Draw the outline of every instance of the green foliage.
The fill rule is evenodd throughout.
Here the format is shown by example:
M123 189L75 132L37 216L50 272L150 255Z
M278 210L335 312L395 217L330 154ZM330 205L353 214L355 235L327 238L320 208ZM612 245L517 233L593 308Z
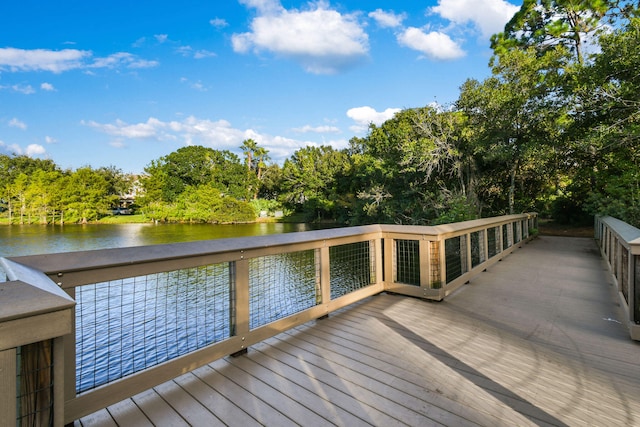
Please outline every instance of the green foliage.
M262 211L283 210L307 221L334 220L350 224L382 223L435 224L533 210L551 214L558 223L582 224L593 214L610 214L640 227L640 40L640 15L637 2L606 0L527 0L501 33L492 38L491 76L481 81L470 79L463 84L455 105L404 109L380 125L371 125L366 136L350 139L348 148L340 151L327 146L299 148L282 166L268 163L268 152L252 139L242 141L242 159L231 152L190 145L150 162L140 180L142 191L138 201L145 216L156 221L225 222L253 220ZM0 197L6 217L13 223L94 221L106 215L110 207L132 188L133 180L114 168L60 170L52 161L0 155Z
M260 216L261 212L266 212L268 216L273 216L276 211L280 211L284 212L284 208L281 202L277 200L269 199L252 199L250 203L254 211L255 216L258 217Z
M451 195L443 192L439 196L437 211L438 216L431 221L432 225L460 222L475 219L477 218L477 216L475 208L463 194L455 194Z
M174 203L166 203L158 202L149 204L144 215L155 221L162 222L216 223L248 222L255 220L256 216L250 203L222 194L218 188L212 186L203 185L195 187L189 187L182 192Z
M577 62L581 63L583 58L585 39L589 37L594 37L601 28L601 22L606 15L613 12L619 3L626 3L615 0L583 0L579 1L569 0L525 0L520 9L505 26L504 32L494 35L491 40L492 46L496 55L501 56L510 51L521 49L534 48L541 56L550 48L562 46L571 51Z
M313 221L334 218L338 208L340 176L349 168L348 155L342 151L337 151L328 146L315 147L310 146L297 150L289 159L285 160L282 170L281 193L280 198L284 205L296 212L303 214L306 221Z
M555 199L552 204L551 214L555 222L562 225L572 225L581 226L590 224L593 222L592 215L589 215L585 210L581 200L565 196L563 196Z
M229 151L221 151L199 146L187 146L179 149L151 163L145 170L146 174L142 181L148 202L159 200L170 203L175 201L189 187L196 187L202 185L213 185L225 194L240 198L246 197L246 175L245 170L237 156Z

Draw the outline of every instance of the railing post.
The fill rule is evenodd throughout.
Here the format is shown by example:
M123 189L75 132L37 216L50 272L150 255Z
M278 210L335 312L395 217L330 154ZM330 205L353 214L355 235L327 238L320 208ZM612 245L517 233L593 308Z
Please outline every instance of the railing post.
M382 238L377 238L370 243L370 249L371 277L375 277L375 281L372 283L381 283L384 281L383 270L384 268L383 263L383 259Z
M488 232L488 228L485 228L482 233L483 233L483 245L482 249L483 253L483 261L487 261L489 258L489 253Z
M463 235L466 241L465 244L465 262L461 270L461 274L464 274L469 271L472 267L472 250L471 235L472 234L468 233ZM461 240L461 246L462 244L462 238Z
M70 333L72 313L75 302L58 289L46 276L30 271L33 284L16 280L0 283L0 290L9 303L5 305L0 316L0 412L3 425L43 425L51 423L55 426L62 426L64 421L64 363L61 337ZM26 267L4 262L5 269L11 272L8 278L15 279L14 269L28 271Z
M235 290L235 300L231 300L231 304L235 306L234 333L235 336L241 337L242 344L238 349L238 353L242 352L246 352L247 348L245 342L245 336L250 332L250 304L249 281L249 261L246 259L241 259L232 263L231 267L235 266L235 275L234 273L235 282L234 286Z
M384 281L389 287L392 286L395 280L395 261L394 259L396 251L395 246L395 240L389 237L385 237L383 245L384 257Z
M640 325L640 255L634 255L630 257L631 261L630 272L630 287L629 285L630 293L630 300L634 306L630 312L633 313L631 320L635 325Z
M440 276L440 280L441 286L439 290L439 298L444 299L446 295L446 287L447 283L446 278L447 277L446 272L446 247L444 239L438 240L439 254L439 261L440 269L439 267Z
M420 282L420 286L423 290L423 292L426 296L427 291L430 287L431 275L431 268L430 261L431 257L430 250L430 241L426 240L424 235L419 242L419 260Z
M320 302L324 304L328 303L331 299L330 270L330 252L328 246L325 246L317 250L315 255L317 260L319 258L320 269L318 278L320 286Z

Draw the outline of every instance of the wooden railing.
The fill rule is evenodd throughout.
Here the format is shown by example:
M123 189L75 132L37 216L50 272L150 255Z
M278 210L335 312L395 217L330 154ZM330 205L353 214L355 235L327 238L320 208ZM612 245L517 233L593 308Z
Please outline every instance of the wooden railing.
M41 416L41 411L30 412L29 380L19 387L16 381L17 368L29 354L24 347L32 342L50 349L52 382L46 394L52 396L51 417L55 425L65 424L229 354L243 353L249 346L291 328L330 313L369 296L386 291L430 299L441 300L532 237L537 227L537 214L519 214L437 226L376 225L263 236L20 257L0 259L10 281L2 284L3 299L0 308L0 412L19 422ZM144 349L125 349L138 344L138 338L131 338L132 330L140 331L140 337L152 343ZM169 349L157 340L160 333L169 335L179 343ZM96 372L98 364L104 365L107 357L108 372ZM289 282L296 282L296 290L273 291L289 286ZM185 298L174 290L186 286ZM85 359L86 354L94 354L96 359ZM50 296L46 301L41 298L43 293ZM181 327L176 318L185 320ZM37 309L32 303L41 300ZM25 332L41 329L41 333Z
M603 257L606 262L618 289L621 305L625 311L631 338L635 340L640 340L640 229L632 226L614 217L595 217L595 236L598 242Z

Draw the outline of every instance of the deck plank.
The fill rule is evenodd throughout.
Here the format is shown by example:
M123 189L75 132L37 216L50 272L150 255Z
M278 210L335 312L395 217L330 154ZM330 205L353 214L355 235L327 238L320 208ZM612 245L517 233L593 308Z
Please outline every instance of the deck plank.
M157 393L178 413L183 417L188 424L194 426L198 425L215 427L224 425L217 417L182 387L175 387L181 383L177 381L162 384L154 388Z
M257 350L247 357L235 358L229 361L234 365L256 378L269 383L275 388L279 390L291 399L296 400L325 419L324 424L330 423L335 425L356 426L371 425L345 408L345 400L352 399L350 395L338 394L336 390L326 387L322 387L316 382L309 388L303 387L309 378L308 374L293 369L279 360L269 357L266 353L262 353Z
M175 382L197 399L200 404L207 408L212 408L222 424L227 425L241 425L246 426L255 424L256 420L252 418L244 411L216 390L207 384L200 378L193 373L188 373L176 379Z
M295 426L296 424L284 414L275 409L263 400L260 396L256 396L240 386L226 376L225 377L223 369L226 363L224 360L219 360L210 365L205 366L193 372L206 383L223 395L229 400L235 403L245 411L255 422L247 425L262 425Z
M442 302L437 303L390 294L377 295L332 314L329 318L305 324L252 346L246 356L224 358L76 422L81 426L197 425L338 425L343 426L386 425L509 426L640 425L640 350L640 344L629 339L613 285L592 240L542 236L514 252Z
M87 416L80 420L74 422L74 426L79 426L86 427L84 426L101 427L117 427L118 425L111 415L107 409L103 409Z
M132 399L127 399L109 407L108 410L117 425L133 425L141 427L152 427L153 424L133 401Z
M144 413L149 420L156 426L165 425L169 425L177 427L185 426L189 425L184 418L178 413L153 389L134 395L132 399L135 403Z

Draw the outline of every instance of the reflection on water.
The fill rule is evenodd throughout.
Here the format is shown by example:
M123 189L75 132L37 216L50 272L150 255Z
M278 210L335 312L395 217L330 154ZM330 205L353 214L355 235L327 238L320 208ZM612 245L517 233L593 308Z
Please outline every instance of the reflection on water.
M0 256L5 257L111 248L149 245L224 238L274 234L310 230L312 226L305 224L273 223L256 223L251 224L216 225L204 224L142 224L58 225L26 225L0 226Z

